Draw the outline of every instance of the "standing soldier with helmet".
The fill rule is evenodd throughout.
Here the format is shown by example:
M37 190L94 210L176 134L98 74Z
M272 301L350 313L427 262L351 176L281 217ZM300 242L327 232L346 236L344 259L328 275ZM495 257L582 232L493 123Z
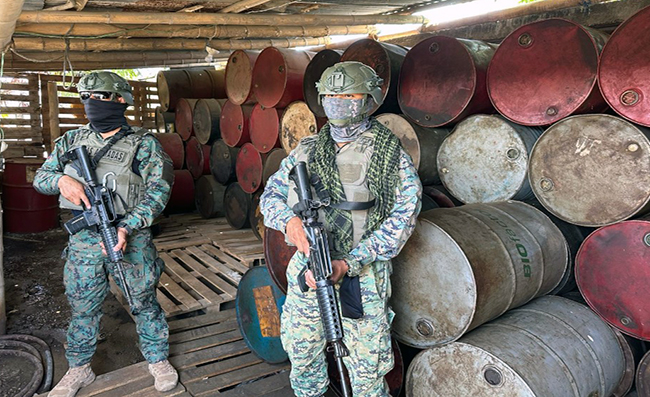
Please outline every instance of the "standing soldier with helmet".
M124 286L116 273L116 264L108 260L105 252L112 247L104 247L99 233L90 227L70 236L65 253L64 283L72 314L67 336L66 357L70 368L48 396L54 397L71 397L96 378L89 364L96 349L103 302L109 289L107 277L110 273L120 289L130 291L132 302L130 309L135 319L142 354L149 363L149 370L155 379L155 389L166 392L177 386L178 374L168 361L168 328L164 314L156 298L156 287L164 265L157 255L150 229L153 220L161 213L169 199L173 178L172 163L157 140L144 129L128 126L125 114L127 107L133 104L132 89L126 80L112 72L100 71L86 74L77 85L89 124L78 129L69 131L57 140L51 154L36 174L33 185L40 193L53 195L60 194L60 207L71 210L75 216L91 207L82 176L71 160L70 152L82 146L86 147L98 181L113 192L117 243L113 249L124 252Z
M295 184L288 175L298 162L305 162L314 188L313 196L328 204L318 211L331 240L332 273L329 279L336 284L340 281L339 292L343 322L343 341L350 352L344 361L350 375L353 396L389 396L384 376L394 365L389 327L395 314L388 305L390 294L391 259L397 255L413 231L420 206L422 187L411 159L402 148L397 137L368 114L374 103L382 104L381 81L372 68L361 63L348 61L339 63L325 70L317 86L328 121L316 136L304 138L282 163L279 171L269 178L260 202L266 226L284 232L288 241L299 248L287 267L288 290L281 321L281 338L292 364L290 379L296 396L322 396L328 387L327 363L324 350L326 344L315 291L316 285L312 271L305 271L310 247L301 220L292 210L300 210ZM298 281L303 275L310 290L302 292Z

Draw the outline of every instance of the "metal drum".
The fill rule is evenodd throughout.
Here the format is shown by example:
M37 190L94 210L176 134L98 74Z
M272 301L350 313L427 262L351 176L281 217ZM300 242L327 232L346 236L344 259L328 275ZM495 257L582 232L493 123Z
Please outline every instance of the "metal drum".
M636 377L636 386L637 392L639 397L650 397L650 353L646 353L638 367Z
M195 186L195 204L198 211L202 217L206 219L225 215L224 210L224 196L226 188L227 187L217 182L212 175L204 175L197 180Z
M408 49L398 45L381 42L370 39L362 39L355 42L347 48L341 57L340 61L357 61L372 67L379 77L383 79L382 87L381 88L384 101L380 107L376 105L371 109L370 114L376 113L399 112L398 95L398 81L403 62L407 53Z
M475 40L469 40L440 36L434 36L420 42L409 51L403 63L400 77L399 102L402 112L409 118L423 127L437 127L458 122L469 115L479 113L490 113L494 110L487 94L486 81L486 72L497 45Z
M263 216L261 212L260 205L260 198L264 190L259 190L252 195L250 211L249 217L252 231L255 236L258 240L262 241L265 233L265 226L263 222Z
M266 154L260 152L250 143L246 143L241 148L237 156L236 165L236 170L237 180L244 191L251 194L258 190L263 184L262 176L263 172L263 167L266 156Z
M529 154L543 130L538 127L527 127L515 124L498 115L475 115L467 118L458 124L441 145L437 157L437 167L442 183L456 198L465 203L497 202L510 199L526 200L534 197L527 177Z
M254 94L257 100L262 106L270 108L284 108L292 102L303 99L303 77L305 70L313 55L311 52L271 47L267 47L258 56L253 69L253 80Z
M280 142L287 154L296 147L301 139L307 136L313 135L318 132L317 122L316 118L305 102L297 101L289 105L284 111L280 120Z
M157 72L157 84L159 100L163 111L174 111L178 102L181 98L209 98L213 97L224 98L225 94L223 87L223 82L219 83L218 72L213 69L170 70ZM217 87L218 84L222 84L221 88Z
M204 166L202 171L202 175L210 175L211 173L210 154L211 156L211 146L209 145L202 145L202 149L204 162Z
M650 127L650 82L647 77L650 73L650 49L647 44L650 40L650 7L646 7L630 17L617 28L604 48L601 55L598 76L601 91L608 104L621 116L638 124Z
M155 120L156 128L159 133L170 133L174 132L175 113L171 112L164 112L160 106L156 108L155 115Z
M253 108L250 118L250 136L251 142L260 153L267 153L273 149L280 147L280 118L282 111L279 109L264 107L257 103Z
M181 137L186 142L190 137L194 135L193 118L195 106L198 100L199 99L193 99L181 98L177 103L175 114L175 130Z
M194 200L195 196L194 191L195 188L194 183L194 178L189 170L174 170L174 183L172 187L170 198L166 206L165 211L167 213L176 213L191 212L195 208L195 204Z
M254 98L252 86L252 77L253 67L260 51L252 51L236 50L230 56L227 63L225 71L225 88L229 101L237 105L254 102Z
M158 133L154 135L161 145L163 149L171 159L173 164L173 169L182 169L185 161L185 151L183 141L179 134L173 133Z
M391 130L400 140L404 149L411 157L423 185L440 184L440 178L438 174L437 161L438 151L443 141L450 133L450 129L440 128L424 128L409 121L401 115L387 113L378 116L377 120Z
M650 341L650 299L648 299L648 280L650 280L650 268L648 264L650 260L650 221L634 220L606 226L597 230L584 240L576 259L575 277L579 288L590 307L609 323L623 332L636 338Z
M249 121L253 107L248 105L236 105L228 101L223 105L221 114L220 127L221 137L228 146L233 147L240 147L245 143L250 142L249 127Z
M36 191L32 184L36 173L43 163L43 159L5 159L5 165L4 176L2 180L2 198L4 231L12 233L37 233L57 228L59 224L58 196L54 195L44 195Z
M439 185L434 185L430 186L423 186L423 197L426 195L432 199L436 203L437 207L442 208L451 208L462 205L462 203L453 197L443 186ZM424 213L424 210L420 211Z
M269 272L272 278L276 284L282 291L286 293L288 284L286 276L286 269L291 259L297 250L296 246L289 246L286 241L283 233L277 230L267 227L264 232L264 237L263 241L265 262Z
M571 116L555 124L545 131L536 144L530 156L529 167L529 180L535 195L542 205L559 218L580 226L597 227L621 221L646 211L650 200L650 142L648 138L650 130L636 126L620 118L604 114Z
M226 100L208 99L199 99L194 108L193 121L193 126L194 134L199 142L204 145L212 143L221 137L220 126L222 107Z
M596 83L599 55L609 36L596 30L582 26L572 21L554 18L531 23L514 30L498 47L489 66L487 76L488 93L494 106L502 115L518 124L534 126L550 125L572 114L579 113L597 113L605 109L606 105Z
M237 155L240 149L229 147L221 138L212 145L210 155L210 169L211 173L215 178L217 182L225 185L236 180L236 161Z
M222 99L227 99L226 88L225 73L225 69L206 69L211 81L212 91L211 98Z
M610 396L623 374L624 366L623 353L612 329L584 305L560 297L550 296L540 298L523 307L510 311L500 318L473 331L454 343L421 352L410 365L406 378L406 395L414 397L451 396L504 396L565 397Z
M241 229L250 227L250 222L249 218L251 203L251 194L244 192L238 182L229 184L224 195L224 205L226 220L231 227L235 229Z
M262 178L263 184L266 184L267 180L276 172L279 170L282 161L287 157L287 153L281 148L277 148L268 153L268 155L264 163Z
M611 397L622 397L627 396L629 391L632 389L635 379L637 365L639 364L646 350L642 341L633 338L623 334L615 328L611 328L615 333L624 354L625 367L624 374L615 390L612 392Z
M547 294L557 286L567 269L568 255L565 239L559 230L543 213L531 206L517 201L499 203L466 205L461 207L433 209L420 215L414 232L399 255L394 260L392 306L396 314L393 324L393 334L398 340L413 347L424 348L441 345L456 340L465 333L536 297Z
M201 145L195 137L192 137L186 142L185 147L186 156L185 159L186 167L190 172L194 179L198 179L203 174L205 166L204 163L205 162L204 158L203 145Z
M266 268L262 266L256 266L248 270L239 282L235 301L236 313L238 325L244 340L252 352L266 362L274 364L287 361L288 357L282 346L280 338L280 318L286 297L273 283Z
M322 74L328 67L332 66L340 61L342 50L324 49L315 54L307 66L304 74L303 87L303 94L304 100L313 114L319 117L327 117L322 107L319 103L318 96L318 91L315 84L320 80Z

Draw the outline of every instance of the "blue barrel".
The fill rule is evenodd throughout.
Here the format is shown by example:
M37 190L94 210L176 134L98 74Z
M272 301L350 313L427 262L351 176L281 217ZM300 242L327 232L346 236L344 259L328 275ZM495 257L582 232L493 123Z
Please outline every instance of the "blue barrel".
M238 325L245 342L252 352L265 361L272 364L281 363L287 361L288 357L282 346L280 338L280 317L286 296L276 285L272 279L266 267L261 266L249 269L242 278L238 286L235 304Z

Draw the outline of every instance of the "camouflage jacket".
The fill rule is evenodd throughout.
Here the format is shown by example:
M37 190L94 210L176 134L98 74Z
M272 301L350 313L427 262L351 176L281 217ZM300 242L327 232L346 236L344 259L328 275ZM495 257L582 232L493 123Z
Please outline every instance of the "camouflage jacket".
M398 254L410 236L415 226L415 222L421 207L422 185L409 155L402 150L399 167L399 175L401 184L396 191L395 202L391 214L373 234L360 241L348 254L346 260L350 268L348 272L350 276L359 275L363 267L376 261L388 261ZM260 205L266 226L286 233L286 226L289 220L296 216L287 204L290 183L288 174L295 165L297 153L309 149L304 146L313 144L314 140L309 137L302 140L300 144L282 162L278 171L270 177L266 184L260 200Z
M171 160L162 148L157 139L150 135L145 135L140 144L134 161L145 186L144 198L120 221L119 226L131 231L149 227L153 221L164 209L169 199L173 182L173 169ZM87 125L78 129L69 131L57 140L51 153L42 166L36 173L33 183L34 188L40 193L50 195L59 194L58 181L64 175L63 170L65 165L61 160L61 156L68 151L75 135L83 130L87 130L91 127Z

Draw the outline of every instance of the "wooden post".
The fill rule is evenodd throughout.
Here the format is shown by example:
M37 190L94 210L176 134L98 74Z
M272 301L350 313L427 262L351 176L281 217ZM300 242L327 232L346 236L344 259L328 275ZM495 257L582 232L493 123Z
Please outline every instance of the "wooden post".
M54 81L48 81L47 84L48 97L49 115L50 144L50 150L54 149L54 142L61 134L59 123L59 104L57 87L57 83Z
M0 335L4 335L6 332L6 309L5 292L4 271L3 267L4 259L4 247L3 240L4 234L2 226L2 222L3 214L1 202L0 203Z

